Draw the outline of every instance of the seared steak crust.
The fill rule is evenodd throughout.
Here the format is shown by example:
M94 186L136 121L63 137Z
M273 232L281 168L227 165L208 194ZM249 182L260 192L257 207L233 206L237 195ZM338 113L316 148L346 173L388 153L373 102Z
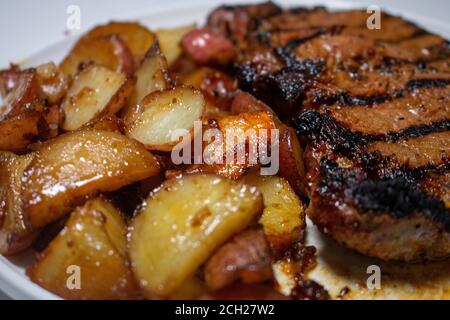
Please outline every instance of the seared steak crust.
M442 258L450 254L450 44L446 39L428 32L404 19L383 13L381 19L381 30L369 30L366 26L368 14L364 11L331 12L323 8L298 8L283 10L271 3L255 6L226 7L226 20L222 7L211 14L207 25L232 40L238 52L231 70L238 77L241 88L249 91L268 104L276 111L279 117L294 126L305 147L305 162L308 179L306 186L310 196L309 216L320 229L342 243L362 253L388 260L409 260Z

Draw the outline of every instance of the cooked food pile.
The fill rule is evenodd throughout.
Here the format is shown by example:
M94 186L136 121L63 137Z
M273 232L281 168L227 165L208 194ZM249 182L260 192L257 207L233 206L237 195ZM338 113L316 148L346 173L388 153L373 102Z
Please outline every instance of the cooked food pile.
M32 281L66 299L329 299L326 285L307 278L316 265L314 247L305 244L307 216L323 233L361 254L387 261L414 262L445 258L450 252L450 42L398 17L382 13L380 29L368 30L366 11L331 12L323 8L281 8L270 2L257 5L223 6L211 12L204 27L194 25L151 31L135 22L113 22L95 27L80 38L59 65L51 62L27 70L14 65L0 72L0 254L10 256L30 250L37 256L26 272ZM252 132L230 146L207 144L220 138L231 140L233 132ZM277 174L262 174L277 159ZM263 154L253 158L252 147L256 145ZM199 131L215 134L198 138ZM277 154L270 164L265 156ZM233 161L204 161L210 158ZM70 276L79 271L79 280Z

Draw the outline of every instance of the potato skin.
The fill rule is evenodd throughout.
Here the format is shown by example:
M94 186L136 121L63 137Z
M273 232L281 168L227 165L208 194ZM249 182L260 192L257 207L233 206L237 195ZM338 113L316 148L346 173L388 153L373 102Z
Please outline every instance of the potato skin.
M9 255L15 254L27 248L35 238L36 233L31 231L27 225L27 218L24 212L23 207L22 200L20 196L21 186L21 181L24 170L33 158L33 154L18 156L8 152L0 152L0 254Z
M43 122L42 116L40 112L32 110L12 118L4 120L0 122L0 132L2 133L0 136L0 150L5 150L18 153L26 150L27 146L35 140L39 135L39 123Z
M132 53L120 36L113 34L115 35L107 35L93 38L89 37L82 37L75 45L70 52L62 62L59 67L62 73L67 76L74 76L79 70L81 64L91 62L106 67L112 71L123 72L127 74L132 74L134 71L135 65Z
M298 196L307 197L305 185L306 176L303 158L303 150L297 137L295 130L291 127L285 127L281 130L279 148L279 160L280 166L279 171L279 175L287 180Z
M100 191L113 191L127 184L155 175L159 173L159 164L152 154L145 150L143 146L116 132L98 130L86 128L59 136L46 142L36 153L34 158L24 173L22 188L24 207L32 228L39 228L61 217L86 198Z
M89 201L83 206L76 209L71 215L64 228L58 235L39 256L37 262L28 269L27 273L34 282L66 299L130 299L139 297L139 291L129 266L126 255L126 224L118 211L112 205L101 198L97 198ZM80 289L69 289L67 285L71 274L68 270L69 266L78 266L80 273Z
M112 21L104 25L100 25L95 27L86 34L84 38L94 38L102 36L119 35L120 37L125 43L133 55L136 64L140 63L147 51L155 41L156 37L150 30L136 22L118 22Z
M194 275L199 266L203 264L215 249L236 233L244 229L258 217L262 209L262 199L260 193L246 185L213 175L196 174L183 176L179 179L168 180L152 195L147 199L143 208L133 221L131 226L129 240L129 251L133 269L147 298L171 298L183 284Z

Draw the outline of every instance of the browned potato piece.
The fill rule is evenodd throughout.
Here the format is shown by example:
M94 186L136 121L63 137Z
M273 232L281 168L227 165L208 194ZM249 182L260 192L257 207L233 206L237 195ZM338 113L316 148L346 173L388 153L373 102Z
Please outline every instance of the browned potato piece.
M249 185L256 187L262 193L265 207L263 213L259 222L262 224L266 236L272 249L278 254L283 252L292 246L292 244L300 240L302 233L306 226L304 215L304 205L295 194L287 181L282 178L275 176L260 176L256 172L252 172L244 178L244 182Z
M65 98L62 103L62 107L65 117L63 125L63 129L69 131L77 129L88 122L96 118L117 113L123 107L133 90L134 78L128 78L125 74L112 71L105 67L96 65L91 65L76 76L69 89Z
M46 142L36 153L34 158L24 173L22 188L24 207L33 228L39 228L57 219L67 213L76 205L92 194L101 191L113 191L127 184L155 175L159 173L159 164L152 154L145 150L143 146L116 132L96 130L87 128L62 135Z
M119 35L122 40L123 40L130 50L134 57L134 61L138 64L142 60L146 53L155 41L155 35L145 27L135 22L109 22L108 24L97 26L87 33L85 37L88 38L95 38L100 36L115 35L113 34Z
M303 150L298 140L295 130L290 127L284 127L281 131L280 135L279 152L279 161L280 165L279 170L279 175L287 180L297 195L306 196L305 185L306 177L303 159Z
M29 144L41 139L46 139L56 134L59 122L59 107L55 105L49 107L45 105L43 99L43 90L41 86L35 69L18 70L15 66L13 71L17 73L14 81L10 79L8 86L8 92L3 101L4 105L0 106L0 139L0 150L5 150L15 152L24 152Z
M132 222L129 246L129 251L133 269L145 293L148 298L168 298L173 297L181 286L195 274L196 270L204 263L215 249L236 233L244 229L259 216L262 206L262 201L260 193L247 185L213 175L198 174L184 176L178 179L167 180L158 190L146 200L144 207Z
M252 141L254 143L256 142L260 145L270 143L271 137L270 130L276 128L275 122L273 116L267 112L250 112L237 115L226 116L216 120L212 119L212 123L219 129L222 135L222 139L223 143L222 147L217 147L212 144L213 148L209 144L203 151L203 155L212 159L223 159L223 161L210 164L206 163L190 165L185 172L194 172L213 173L234 180L241 178L250 168L259 166L258 158L256 162L251 163L248 153L244 155L244 161L237 161L237 148ZM242 141L238 141L239 145L237 146L236 142L230 145L226 143L227 139L227 133L236 134L240 131L245 133L248 130L254 130L254 135L243 137ZM227 156L232 156L231 161L226 161ZM262 134L266 130L267 135Z
M233 96L237 89L237 81L223 72L213 68L205 67L201 67L192 72L187 75L181 77L181 81L185 84L190 85L202 91L208 101L214 105L217 106L223 110L230 110L230 108Z
M107 116L96 119L90 122L85 125L86 127L99 130L110 131L114 131L119 133L123 133L123 124L122 119L121 119L114 115L107 115Z
M33 69L28 69L26 70L20 71L20 73L14 87L8 93L3 100L3 105L4 106L0 105L0 120L7 118L11 118L27 111L30 109L30 105L38 99L40 89L38 81L37 82L36 71Z
M155 42L145 56L140 66L135 73L137 79L135 89L130 100L130 105L133 106L139 103L144 97L153 92L163 90L167 88L169 83L168 68L166 59L161 53L160 49L157 42Z
M39 123L42 118L40 112L32 110L17 116L0 122L0 150L6 150L14 152L21 152L25 150L28 144L29 144L39 136Z
M173 138L172 135L176 129L184 129L189 131L193 130L195 121L199 121L205 107L205 101L201 92L192 88L186 87L177 87L175 88L155 92L145 97L127 117L125 121L127 135L132 138L142 143L150 150L169 151L179 142L178 138Z
M243 179L244 183L254 186L262 193L264 201L264 210L259 222L263 227L264 232L274 256L279 258L272 265L274 276L279 288L278 290L284 294L290 295L292 289L296 286L297 282L296 276L299 271L299 264L297 260L285 254L287 250L291 250L301 244L306 226L305 215L305 206L299 199L294 192L287 181L282 178L275 176L259 176L257 172L253 171Z
M12 63L8 69L0 70L0 97L4 97L16 86L20 76L21 72L20 67Z
M127 261L126 246L126 236L127 228L125 222L116 208L101 198L97 198L88 202L83 206L76 209L71 215L64 228L59 234L39 256L37 262L29 268L27 272L32 281L66 299L126 299L137 298L138 288ZM77 284L69 278L72 274L69 268L78 267L80 278L78 290L70 286Z
M86 63L92 62L96 64L104 66L113 71L122 72L129 74L133 73L134 69L134 61L133 56L126 44L118 35L109 35L95 38L89 38L83 37L78 41L60 65L60 70L67 76L74 76L79 70L80 66Z
M182 51L180 43L183 36L187 33L195 28L195 24L189 24L181 27L166 29L160 29L156 31L156 35L158 39L161 49L164 55L167 59L169 65L173 63L180 55Z
M0 152L0 254L9 255L19 252L27 248L35 238L35 233L31 232L27 225L25 216L22 205L22 200L20 195L21 187L21 179L23 175L23 171L33 158L32 153L21 157L8 152Z
M36 70L37 81L38 81L40 88L40 96L51 104L56 104L60 102L63 97L66 93L68 88L68 82L64 74L59 71L54 63L50 61L50 63L43 64L37 67Z

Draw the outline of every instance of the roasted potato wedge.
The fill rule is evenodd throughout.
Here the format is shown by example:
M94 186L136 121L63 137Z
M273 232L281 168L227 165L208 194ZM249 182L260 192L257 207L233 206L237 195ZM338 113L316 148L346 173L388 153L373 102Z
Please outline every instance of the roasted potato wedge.
M38 100L39 96L40 89L38 81L36 75L35 69L29 69L20 71L14 87L8 93L3 100L3 105L0 105L0 120L12 118L25 112L29 110L31 105Z
M176 28L164 29L159 29L156 31L156 35L161 48L162 52L166 58L169 65L173 63L180 55L182 51L180 43L183 36L187 33L195 28L195 24L188 24L190 25L181 26Z
M101 198L97 198L87 202L84 206L77 208L71 215L64 228L39 256L37 262L29 268L27 272L32 281L66 299L129 299L137 297L139 291L127 260L126 247L126 237L127 227L122 217L115 207ZM73 287L77 285L75 280L71 281L71 275L79 270L79 288Z
M276 118L275 112L267 105L263 102L257 99L252 95L248 93L239 90L234 97L231 106L230 111L232 114L236 114L252 112L267 112Z
M134 106L140 102L144 97L153 92L163 90L167 88L169 83L169 79L167 62L164 56L162 55L157 42L155 42L145 56L135 74L137 79L135 89L130 100L130 105Z
M213 175L204 175L200 174L183 176L179 179L167 180L158 191L148 198L142 210L132 222L130 234L129 251L133 269L145 293L148 298L171 298L185 281L193 276L199 266L203 264L215 249L234 234L242 230L258 217L262 207L262 199L260 193L247 185Z
M43 64L36 68L36 75L40 88L40 94L41 98L45 99L49 104L58 104L67 92L68 86L68 81L62 72L59 71L56 65L52 62Z
M13 64L12 63L8 69L0 70L0 96L4 98L12 89L16 86L20 76L21 71L18 65Z
M182 77L181 80L184 84L192 86L202 91L208 101L214 105L219 107L223 110L229 110L235 93L237 89L237 81L223 72L214 68L202 67Z
M88 32L85 37L88 38L96 38L102 36L120 35L119 36L125 43L133 55L135 63L138 64L142 60L146 53L155 41L155 35L145 27L135 22L114 22L114 21L107 24L97 26Z
M19 153L26 151L28 145L39 140L46 139L53 136L57 133L59 122L59 107L56 105L49 106L44 102L45 96L43 86L41 86L36 69L19 70L18 68L13 67L16 74L14 80L9 79L8 92L3 100L3 104L0 108L0 131L2 134L0 137L0 150L5 150Z
M178 129L193 130L195 121L199 120L204 111L205 105L205 100L201 92L192 88L186 87L177 87L175 88L154 92L143 99L127 116L125 120L126 132L128 136L142 143L150 150L169 151L179 142L178 138L171 137L174 131Z
M85 125L84 127L100 130L109 131L114 131L119 133L123 133L123 124L122 119L114 115L108 115L100 118L96 119L95 119Z
M27 248L35 238L36 233L31 231L27 226L26 216L23 209L21 195L21 181L24 170L33 158L32 154L21 156L17 156L8 152L0 152L0 254L9 255L19 252Z
M41 112L32 110L30 111L9 119L4 120L0 122L0 150L5 150L15 152L23 152L29 144L39 136L39 124L42 118Z
M290 127L285 127L281 130L279 148L279 175L287 180L297 195L306 196L305 186L306 176L303 158L303 150L298 140L295 130Z
M63 129L67 131L75 130L96 118L117 113L126 103L133 90L134 78L128 78L125 74L112 71L105 67L97 65L91 65L76 76L69 89L67 94L62 103L62 109L65 116L63 124Z
M244 183L255 187L262 193L265 207L259 223L263 226L264 232L271 248L275 253L280 254L292 246L292 244L300 240L302 233L306 226L305 217L305 209L303 204L296 195L287 181L282 178L275 176L263 176L253 171L243 178Z
M61 63L59 67L61 71L67 76L74 76L84 64L92 62L98 65L101 65L113 71L126 73L127 74L133 74L135 66L133 55L123 40L118 35L109 35L94 38L88 37L83 37L77 42L68 55Z
M272 115L267 112L250 112L237 115L226 116L217 120L210 119L214 127L220 130L222 142L217 145L213 142L204 147L203 154L204 158L210 158L209 163L195 164L189 166L185 171L191 173L196 172L213 173L234 180L241 178L250 168L259 166L259 154L253 154L253 159L250 159L248 145L250 140L254 146L258 146L269 143L272 138L270 130L275 129L276 126ZM233 140L226 137L230 134L235 137L242 137L242 139L228 144L227 140ZM239 159L237 148L241 148L245 151L243 159ZM250 132L246 130L253 130L253 134L243 137L243 134ZM265 135L262 134L265 130Z
M96 130L87 128L62 135L46 142L36 152L35 156L25 171L22 183L22 193L25 211L33 228L39 228L61 217L86 198L94 193L101 191L113 191L127 184L155 175L159 173L159 164L153 155L145 150L143 146L116 132Z

